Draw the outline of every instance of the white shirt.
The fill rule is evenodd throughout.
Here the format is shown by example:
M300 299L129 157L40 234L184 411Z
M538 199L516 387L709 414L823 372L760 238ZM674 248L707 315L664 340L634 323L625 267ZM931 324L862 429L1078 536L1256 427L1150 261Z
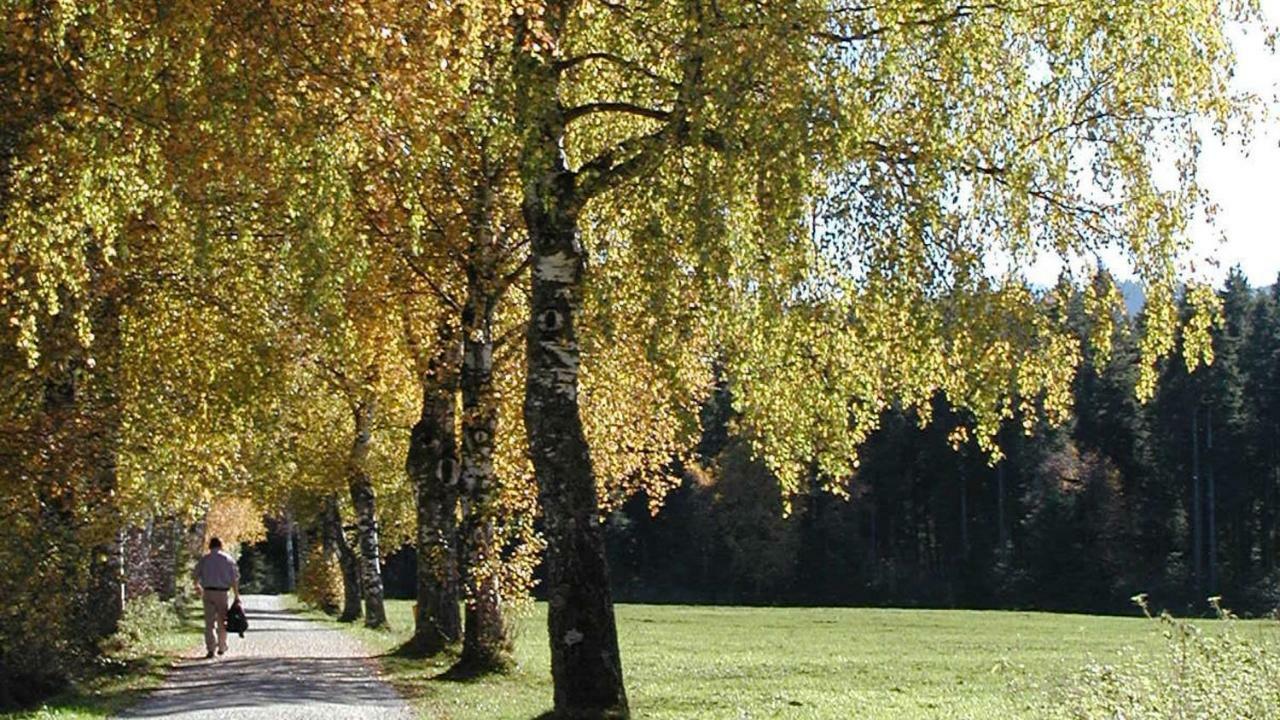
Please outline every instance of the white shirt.
M235 560L228 554L220 550L205 555L196 564L194 574L196 580L203 588L231 588L239 581L239 571Z

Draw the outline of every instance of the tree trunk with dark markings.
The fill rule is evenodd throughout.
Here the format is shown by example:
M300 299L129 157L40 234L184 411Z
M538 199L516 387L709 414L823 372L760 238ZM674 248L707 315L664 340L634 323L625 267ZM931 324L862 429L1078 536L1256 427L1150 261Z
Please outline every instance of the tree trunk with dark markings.
M524 414L548 542L546 590L549 602L548 621L557 716L568 718L626 718L629 714L624 686L592 463L583 428L578 401L580 351L575 327L581 313L584 258L571 198L573 181L557 153L553 171L523 205L534 256L530 300L530 322L527 339L528 373Z
M578 398L580 355L577 327L581 317L585 260L577 218L584 199L563 155L565 120L553 50L568 22L570 3L548 2L541 21L546 25L535 42L530 28L518 25L516 69L523 96L520 121L524 135L520 162L524 193L522 211L529 236L531 265L524 416L530 455L535 470L547 544L545 590L548 600L548 620L555 717L571 719L629 718L629 710L624 685L593 467L580 413ZM551 38L551 52L541 52L543 34Z
M359 561L355 552L346 538L341 519L336 496L330 496L326 504L324 516L324 531L328 542L337 550L339 563L343 579L344 594L343 605L338 621L345 622L353 622L361 618L362 614L361 602L363 593L361 587Z
M497 284L491 254L493 246L492 197L490 187L481 187L477 201L478 215L473 221L475 252L468 271L467 296L463 308L463 358L461 386L463 404L461 470L462 500L462 539L466 557L467 607L465 635L460 667L471 673L501 670L511 664L511 646L505 622L495 534L498 496L494 464L494 443L498 425L498 401L493 381L494 329L493 322Z
M459 608L460 599L456 510L458 500L457 477L457 446L455 432L455 412L461 344L452 324L443 320L438 326L436 348L422 380L423 396L421 416L411 433L406 469L414 485L417 505L417 609L414 635L410 642L413 652L433 656L462 638L462 620Z
M348 462L348 486L356 513L360 568L360 580L365 606L365 626L372 628L386 626L383 584L381 574L375 492L366 467L367 459L370 451L376 404L372 398L364 397L354 407L355 436Z

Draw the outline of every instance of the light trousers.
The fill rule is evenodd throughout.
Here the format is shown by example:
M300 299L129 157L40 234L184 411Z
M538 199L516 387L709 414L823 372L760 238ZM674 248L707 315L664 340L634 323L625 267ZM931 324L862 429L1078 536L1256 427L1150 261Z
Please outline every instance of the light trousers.
M212 653L216 650L222 652L227 651L227 631L226 627L228 608L228 590L211 590L205 589L203 593L203 605L205 628L205 643L207 651Z

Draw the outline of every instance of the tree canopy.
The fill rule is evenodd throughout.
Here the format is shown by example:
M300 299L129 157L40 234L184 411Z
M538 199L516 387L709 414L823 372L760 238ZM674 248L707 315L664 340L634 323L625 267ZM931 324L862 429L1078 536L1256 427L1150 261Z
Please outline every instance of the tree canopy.
M1136 398L1150 400L1165 359L1176 353L1191 369L1221 353L1237 364L1239 327L1214 336L1218 315L1239 316L1236 294L1216 295L1193 272L1187 226L1212 207L1196 176L1200 143L1252 118L1253 100L1232 95L1230 24L1260 20L1256 1L939 3L722 0L516 0L420 4L51 2L8 0L1 34L0 211L0 429L5 556L45 541L67 562L22 572L71 578L78 598L121 572L99 560L126 529L162 516L197 522L221 493L267 512L297 512L355 563L370 625L381 623L381 557L412 539L441 588L460 587L493 665L503 640L502 608L527 598L538 562L545 562L557 713L627 715L599 518L641 493L654 513L694 460L701 410L718 384L731 388L735 428L789 501L811 480L849 496L864 445L894 407L923 424L938 420L956 448L973 439L993 463L1002 458L1002 426L1068 422L1080 363L1111 355L1121 298L1100 258L1121 256L1147 296L1136 338ZM1056 260L1064 268L1054 288L1030 282L1031 267ZM0 639L22 634L6 618Z

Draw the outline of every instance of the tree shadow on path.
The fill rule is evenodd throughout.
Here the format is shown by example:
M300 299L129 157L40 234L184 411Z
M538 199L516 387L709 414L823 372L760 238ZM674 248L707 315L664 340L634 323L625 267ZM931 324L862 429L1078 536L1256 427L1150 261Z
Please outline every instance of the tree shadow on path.
M161 717L197 712L286 705L351 705L367 708L375 707L398 708L403 701L392 691L363 672L353 674L353 665L358 661L348 658L287 658L263 657L184 662L173 669L164 687L152 693L145 704L127 713L122 717Z

